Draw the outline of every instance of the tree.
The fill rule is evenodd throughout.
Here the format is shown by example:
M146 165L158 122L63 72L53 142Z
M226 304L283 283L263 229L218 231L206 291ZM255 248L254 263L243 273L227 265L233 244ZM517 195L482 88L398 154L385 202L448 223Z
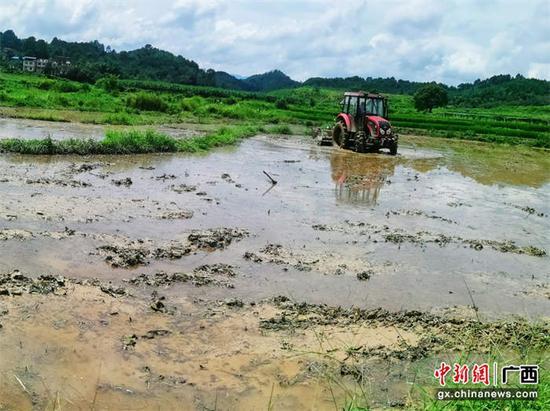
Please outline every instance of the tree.
M8 30L3 33L2 38L2 47L9 48L17 50L20 50L21 44L21 40L17 37L13 31L14 30Z
M41 39L36 41L35 49L37 58L47 58L49 57L48 44L43 40Z
M425 111L432 112L432 109L436 107L443 107L447 105L448 101L448 97L446 89L439 85L434 83L430 83L418 89L418 90L414 95L414 102L415 108L419 111Z
M36 38L32 36L28 38L27 38L22 41L22 45L23 53L28 56L36 56Z

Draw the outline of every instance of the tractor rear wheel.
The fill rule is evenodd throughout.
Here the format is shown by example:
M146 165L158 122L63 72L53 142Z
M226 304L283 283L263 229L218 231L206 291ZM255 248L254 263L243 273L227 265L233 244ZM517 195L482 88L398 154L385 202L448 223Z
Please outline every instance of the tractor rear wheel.
M332 132L332 137L335 143L342 148L346 148L348 141L348 132L343 122L339 121L335 125Z

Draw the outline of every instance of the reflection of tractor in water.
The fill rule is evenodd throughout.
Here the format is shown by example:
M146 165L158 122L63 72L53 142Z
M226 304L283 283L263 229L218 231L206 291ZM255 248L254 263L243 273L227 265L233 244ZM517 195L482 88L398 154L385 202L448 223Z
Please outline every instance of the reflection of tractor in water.
M332 131L332 141L342 148L351 149L357 152L363 153L369 151L376 151L382 148L388 148L390 153L394 156L397 152L398 142L398 136L394 133L388 120L388 107L387 100L383 95L360 92L346 92L341 103L341 111L336 118L336 123ZM323 139L322 143L331 143L331 140Z
M366 162L361 156L341 151L333 151L330 158L332 179L335 183L335 193L337 200L348 203L363 203L369 205L376 205L378 201L380 190L388 178L394 174L395 166L395 161L388 157L374 156Z

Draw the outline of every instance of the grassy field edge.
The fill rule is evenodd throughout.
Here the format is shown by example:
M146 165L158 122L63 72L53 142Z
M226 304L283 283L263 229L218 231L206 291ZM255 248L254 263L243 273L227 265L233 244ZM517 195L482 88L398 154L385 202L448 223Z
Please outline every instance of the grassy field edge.
M127 154L193 152L206 151L216 147L233 145L245 138L254 136L259 133L276 134L292 134L291 128L284 126L260 127L256 126L225 126L210 134L190 138L180 139L152 130L108 130L103 140L85 139L54 140L49 137L42 139L8 139L0 140L0 153L13 153L35 155L62 155L75 154L79 155L112 154L116 155Z

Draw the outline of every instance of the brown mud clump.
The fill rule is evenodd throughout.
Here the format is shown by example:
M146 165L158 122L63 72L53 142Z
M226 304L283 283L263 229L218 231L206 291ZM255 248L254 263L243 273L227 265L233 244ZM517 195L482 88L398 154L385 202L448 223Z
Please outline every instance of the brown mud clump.
M133 181L128 177L124 178L119 180L113 179L112 182L115 186L123 186L128 187L132 185L133 183Z
M107 241L108 244L97 247L97 251L99 255L103 256L105 261L114 268L128 268L143 265L147 265L151 259L179 259L194 252L201 251L211 251L224 249L230 245L233 241L237 241L249 235L248 231L235 228L214 228L216 229L199 230L191 232L188 236L186 241L173 240L165 243L157 243L149 239L143 239L131 240L127 238L119 236L99 236L101 240Z
M239 240L249 235L248 231L242 229L230 228L216 228L218 229L202 230L193 232L187 237L191 245L199 249L223 249L230 245L233 240Z
M167 220L184 219L191 219L193 216L193 211L185 210L178 210L176 211L170 211L163 213L159 215L159 219Z
M221 287L234 288L233 284L225 279L216 278L216 275L233 276L236 274L230 269L232 274L228 274L229 271L223 272L209 271L202 267L200 270L196 269L193 274L180 272L168 273L162 271L149 275L143 273L127 281L131 284L139 286L166 287L166 288L179 283L190 283L198 287L208 285L223 286Z
M36 294L64 293L66 290L67 281L63 276L42 275L35 279L26 276L17 271L15 271L10 274L0 274L0 295L21 295L25 293Z

